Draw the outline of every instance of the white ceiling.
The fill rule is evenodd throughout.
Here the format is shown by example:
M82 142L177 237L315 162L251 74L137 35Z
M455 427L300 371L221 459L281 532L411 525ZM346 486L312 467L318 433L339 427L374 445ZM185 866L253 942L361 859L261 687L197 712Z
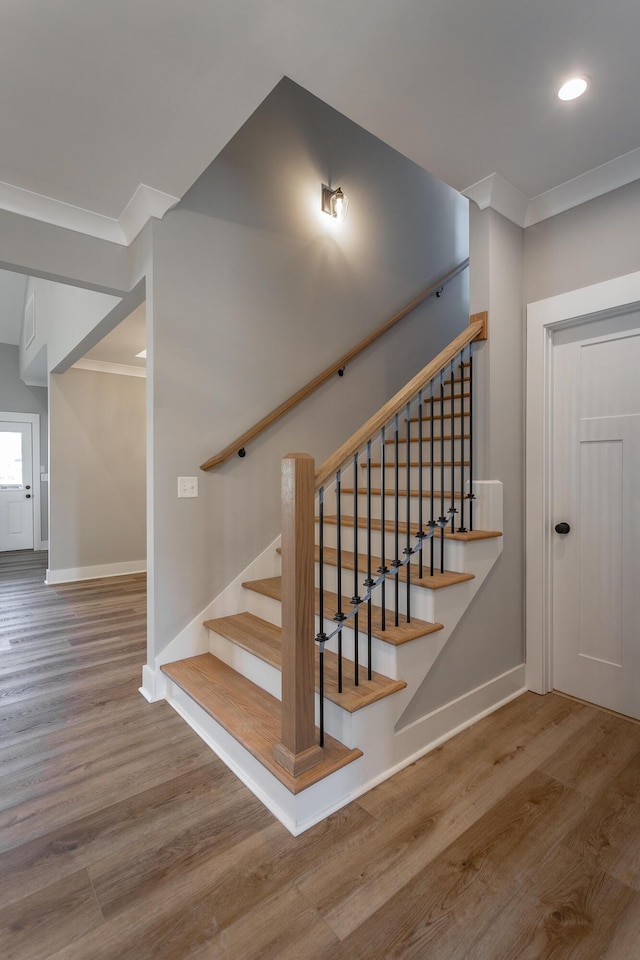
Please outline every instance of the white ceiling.
M1 143L0 182L118 219L141 183L176 198L180 198L283 75L288 76L456 188L463 189L496 172L527 198L535 197L613 159L640 148L640 3L636 0L451 0L217 0L110 0L105 4L76 0L4 0L0 36ZM562 105L554 96L561 79L575 72L591 76L592 88L581 101Z

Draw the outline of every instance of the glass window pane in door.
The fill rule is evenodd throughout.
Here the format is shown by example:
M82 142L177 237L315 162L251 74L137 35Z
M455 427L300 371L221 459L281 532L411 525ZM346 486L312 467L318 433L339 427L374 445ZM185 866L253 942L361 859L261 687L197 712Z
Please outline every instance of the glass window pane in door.
M22 434L18 432L1 431L0 436L0 486L21 487L23 482L22 445Z

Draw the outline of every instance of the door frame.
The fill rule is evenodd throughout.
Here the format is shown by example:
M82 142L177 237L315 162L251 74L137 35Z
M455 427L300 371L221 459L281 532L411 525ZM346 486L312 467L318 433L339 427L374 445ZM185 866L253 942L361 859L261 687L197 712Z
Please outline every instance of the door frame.
M525 573L526 684L529 690L542 694L553 690L552 579L552 492L553 336L555 330L578 323L627 313L640 308L640 271L585 287L527 305L526 414L525 517L526 556Z
M0 411L0 421L31 423L32 468L33 474L32 480L33 500L33 536L34 550L42 550L47 548L47 543L42 541L41 534L41 483L40 464L41 460L40 453L40 415L14 412Z

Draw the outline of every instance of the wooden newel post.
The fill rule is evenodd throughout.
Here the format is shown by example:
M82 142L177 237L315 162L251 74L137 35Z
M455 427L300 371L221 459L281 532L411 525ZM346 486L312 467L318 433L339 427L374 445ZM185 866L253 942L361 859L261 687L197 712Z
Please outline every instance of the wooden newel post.
M323 760L323 749L316 744L314 711L315 669L314 617L315 613L314 538L315 467L313 458L305 454L288 454L282 461L282 739L274 748L275 759L292 775L298 775Z

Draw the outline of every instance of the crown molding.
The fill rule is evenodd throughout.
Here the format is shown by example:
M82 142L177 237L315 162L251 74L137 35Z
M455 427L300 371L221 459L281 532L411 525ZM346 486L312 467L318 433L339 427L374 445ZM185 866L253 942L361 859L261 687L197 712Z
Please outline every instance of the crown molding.
M160 220L165 213L179 202L179 198L164 193L144 184L139 184L119 218L113 218L66 203L4 182L0 182L0 209L97 238L122 245L129 245L152 216Z
M605 194L640 179L640 148L637 148L530 199L523 194L498 173L494 173L465 189L462 193L477 204L481 210L491 208L519 226L526 228Z
M640 147L611 160L533 198L529 202L524 226L527 227L626 185L640 178Z
M71 369L80 369L95 372L143 378L147 376L146 368L130 365L109 362L84 359L80 359L73 364Z
M494 173L461 192L477 204L481 210L490 208L501 214L519 226L524 227L529 199L498 173Z

